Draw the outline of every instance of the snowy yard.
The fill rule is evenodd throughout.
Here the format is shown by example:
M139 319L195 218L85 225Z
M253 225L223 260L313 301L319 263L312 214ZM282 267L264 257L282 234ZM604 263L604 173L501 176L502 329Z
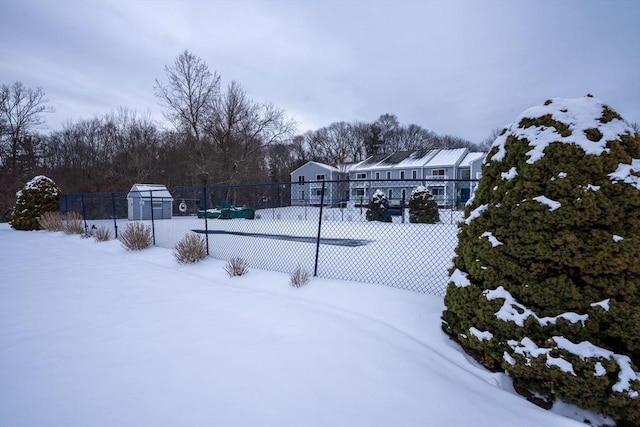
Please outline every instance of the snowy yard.
M508 376L489 372L476 364L439 330L443 298L371 284L315 278L301 289L290 287L288 274L251 269L246 276L229 278L223 270L224 262L210 258L196 266L177 265L169 248L156 247L140 252L126 252L117 241L102 243L57 233L15 231L0 223L0 426L137 426L472 426L476 427L579 426L584 424L532 405L513 392ZM571 412L565 407L555 408L557 412Z

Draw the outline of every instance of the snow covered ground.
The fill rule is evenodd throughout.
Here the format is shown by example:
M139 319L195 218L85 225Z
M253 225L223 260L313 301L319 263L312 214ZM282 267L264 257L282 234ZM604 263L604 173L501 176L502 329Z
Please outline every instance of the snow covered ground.
M15 231L0 223L0 426L351 426L520 426L579 426L584 424L532 405L514 393L507 376L486 371L471 360L439 330L443 298L378 285L314 278L303 288L290 287L288 274L251 269L246 276L229 278L223 270L224 262L212 258L196 265L177 265L170 249L156 247L140 252L126 252L117 241L102 243L58 233Z

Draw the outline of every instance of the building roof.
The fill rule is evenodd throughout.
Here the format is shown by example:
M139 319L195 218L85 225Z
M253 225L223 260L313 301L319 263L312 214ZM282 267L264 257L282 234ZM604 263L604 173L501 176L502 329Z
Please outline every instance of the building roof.
M381 161L376 165L382 167L394 166L400 164L414 152L410 151L400 151L390 155Z
M151 198L149 197L158 198L167 198L171 199L173 198L171 194L165 185L157 184L134 184L129 192L128 196L134 193L138 193L139 197Z
M459 166L462 167L470 167L472 162L485 157L487 153L485 152L469 152L462 161Z
M309 161L304 164L290 172L290 175L296 172L300 169L310 164L314 164L318 166L333 172L339 172L339 169L333 166L332 166L322 163L314 161Z
M436 167L450 167L457 166L468 152L468 148L461 148L457 149L442 149L437 152L424 166L429 168Z
M461 148L457 149L432 149L421 155L414 151L401 151L391 154L379 154L371 156L364 160L358 163L340 165L336 167L317 162L311 161L291 172L291 175L308 164L315 164L328 170L338 172L355 172L375 170L402 169L411 169L427 167L429 168L440 167L470 167L471 162L483 157L487 154L483 152L469 152L467 148Z

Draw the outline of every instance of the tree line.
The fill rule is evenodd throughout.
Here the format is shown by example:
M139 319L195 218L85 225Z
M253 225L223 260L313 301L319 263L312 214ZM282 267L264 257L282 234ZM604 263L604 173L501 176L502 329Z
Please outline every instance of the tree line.
M30 88L19 82L0 85L0 209L5 218L15 203L15 194L27 180L38 174L49 175L66 193L126 191L136 182L162 183L168 186L230 185L267 182L289 182L291 170L311 160L336 165L360 161L373 154L407 150L424 151L436 148L460 148L485 149L490 138L478 145L458 137L438 134L414 124L402 125L394 114L384 114L372 122L336 122L322 128L299 134L293 119L287 116L284 110L268 103L259 103L250 98L239 83L234 81L222 88L221 77L200 58L186 50L165 67L165 80L155 80L154 93L171 128L167 129L146 116L124 107L107 114L64 124L61 129L44 133L45 115L54 111L41 88Z

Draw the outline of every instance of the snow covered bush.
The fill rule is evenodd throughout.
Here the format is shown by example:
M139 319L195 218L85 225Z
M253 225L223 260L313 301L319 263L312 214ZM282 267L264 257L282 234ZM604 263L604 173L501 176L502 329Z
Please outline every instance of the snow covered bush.
M248 263L243 259L239 257L232 257L223 268L227 273L230 277L237 276L242 276L248 272Z
M607 416L616 421L619 427L640 425L640 188L640 139L615 111L591 96L578 99L554 99L525 111L495 141L488 155L474 199L466 208L466 219L460 226L458 246L445 299L442 328L480 363L493 370L506 370L512 377L516 390L542 406L550 407L558 399Z
M366 216L366 221L373 221L390 222L392 221L390 217L385 220L385 214L384 216L385 209L388 205L387 199L384 193L380 190L376 190L371 199L367 207Z
M193 233L189 233L182 238L175 246L173 254L179 264L196 263L207 258L207 251L206 242L203 237Z
M137 222L127 224L127 225L124 231L120 234L119 239L124 247L129 250L140 250L148 248L153 245L153 239L151 227L138 222Z
M22 190L17 193L17 199L11 215L10 223L13 228L17 230L40 230L39 219L45 212L58 211L58 199L61 192L57 185L49 178L43 175L38 175L25 184Z
M438 207L437 203L434 198L432 193L424 186L419 186L412 191L408 204L409 212L409 221L412 223L425 223L432 224L440 221Z

